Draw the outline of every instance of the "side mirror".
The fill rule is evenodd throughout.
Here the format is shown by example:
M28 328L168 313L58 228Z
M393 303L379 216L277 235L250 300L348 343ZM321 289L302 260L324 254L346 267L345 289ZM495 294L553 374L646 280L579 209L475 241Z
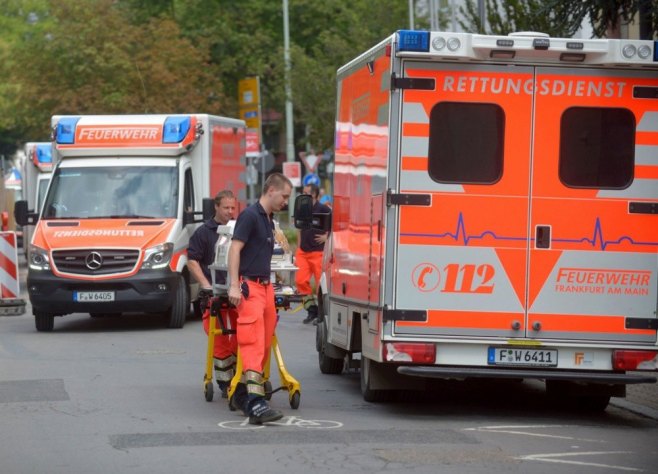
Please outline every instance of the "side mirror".
M204 198L202 204L203 220L205 221L211 218L215 215L215 212L214 199L208 198Z
M312 227L313 213L313 203L312 196L303 194L296 197L294 208L294 224L297 229L308 229Z
M28 209L28 204L26 200L15 201L14 212L14 217L17 224L21 226L30 225L34 225L38 220L38 214L34 212L30 212Z
M312 228L321 230L327 232L331 230L332 226L332 213L314 213L312 220Z

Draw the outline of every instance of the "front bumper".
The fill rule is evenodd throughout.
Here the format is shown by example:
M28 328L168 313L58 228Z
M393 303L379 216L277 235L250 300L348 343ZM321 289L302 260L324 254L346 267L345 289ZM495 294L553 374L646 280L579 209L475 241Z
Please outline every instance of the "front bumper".
M27 287L31 304L34 312L61 315L80 312L85 313L97 312L108 313L133 312L160 312L168 310L172 304L179 280L179 275L168 268L156 270L143 270L128 278L121 278L100 281L82 280L58 277L47 271L36 272L30 271L27 278ZM79 302L74 300L75 291L115 291L115 301L99 302Z

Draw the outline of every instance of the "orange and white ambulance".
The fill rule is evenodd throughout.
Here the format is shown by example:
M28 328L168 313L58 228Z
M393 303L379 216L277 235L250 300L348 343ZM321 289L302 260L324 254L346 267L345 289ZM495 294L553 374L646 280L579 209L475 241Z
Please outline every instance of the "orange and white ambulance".
M316 335L322 373L341 373L346 358L360 352L361 386L365 400L376 401L392 389L422 389L429 378L484 377L545 380L550 391L574 394L587 407L605 409L611 396L624 396L626 384L657 381L653 374L635 371L657 369L658 213L658 44L651 41L551 38L538 32L503 36L421 31L399 31L338 70L333 221L319 293L324 319Z
M53 166L52 159L52 146L50 142L27 142L24 147L25 157L22 168L23 186L23 197L27 202L28 209L32 212L38 213L43 202L52 171ZM28 257L29 245L34 228L31 224L23 228L24 237L23 240L25 252Z
M206 219L215 213L210 196L222 189L231 189L243 203L246 189L243 180L246 130L244 121L202 114L171 115L57 116L52 117L54 169L51 182L40 214L28 213L24 203L17 212L28 222L38 221L31 241L27 286L38 331L52 331L55 317L71 313L112 314L130 312L168 313L168 327L178 328L183 326L190 307L190 277L186 267L188 242L205 210Z

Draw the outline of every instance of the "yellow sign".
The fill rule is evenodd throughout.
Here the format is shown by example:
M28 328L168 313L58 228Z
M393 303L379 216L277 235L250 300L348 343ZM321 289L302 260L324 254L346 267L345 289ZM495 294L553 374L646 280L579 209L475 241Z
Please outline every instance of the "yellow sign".
M244 120L248 128L258 129L259 133L261 128L260 107L259 77L249 77L238 81L238 100L240 112L240 118Z

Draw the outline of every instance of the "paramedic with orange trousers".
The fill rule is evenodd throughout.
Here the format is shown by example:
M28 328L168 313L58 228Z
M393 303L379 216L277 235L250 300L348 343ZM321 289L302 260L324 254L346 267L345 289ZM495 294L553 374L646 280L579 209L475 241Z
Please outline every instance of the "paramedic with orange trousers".
M246 208L237 219L229 251L228 260L230 285L228 294L230 303L236 306L238 311L237 332L237 340L243 369L241 381L237 385L230 402L233 407L242 409L251 424L260 424L277 420L283 417L282 412L270 408L265 398L264 378L263 369L271 350L271 345L277 318L272 282L270 281L271 263L274 247L274 232L273 213L280 211L286 206L292 191L292 185L289 179L280 173L273 173L266 179L259 201Z
M219 225L225 225L236 216L236 198L230 190L224 190L216 194L214 200L215 216L198 227L190 239L188 249L188 269L201 288L212 294L212 279L209 267L215 260L215 248L218 238L217 229ZM213 362L215 378L223 397L226 398L229 385L235 371L237 348L237 340L235 335L217 335L214 339ZM227 316L229 320L231 328L235 328L237 323L237 312L234 308L227 311L222 310L221 315L224 327L228 327ZM203 326L207 335L209 330L210 307L203 309ZM224 283L226 277L224 272L216 272L216 283Z
M299 268L295 275L295 281L298 293L304 296L303 301L304 307L307 311L307 317L303 321L304 324L317 321L318 315L318 308L310 282L312 276L314 277L316 288L319 282L321 274L324 247L328 234L319 229L303 229L298 232L298 247L295 256L295 265ZM331 209L319 202L319 189L317 185L310 184L303 187L303 193L312 196L313 204L313 213L330 213Z

